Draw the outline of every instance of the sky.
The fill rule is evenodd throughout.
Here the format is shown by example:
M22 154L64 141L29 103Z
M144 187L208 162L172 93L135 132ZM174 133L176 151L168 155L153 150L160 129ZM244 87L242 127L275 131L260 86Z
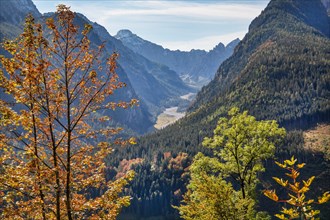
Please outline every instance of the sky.
M270 0L143 0L64 0L60 1L56 0L32 0L41 13L55 11L58 4L64 4L71 7L72 10L83 14L90 20L104 26L112 36L122 29L128 29L142 38L172 50L190 51L192 49L199 49L210 50L220 43L227 44L236 38L243 39L248 30L248 26L254 18L258 16L267 5Z

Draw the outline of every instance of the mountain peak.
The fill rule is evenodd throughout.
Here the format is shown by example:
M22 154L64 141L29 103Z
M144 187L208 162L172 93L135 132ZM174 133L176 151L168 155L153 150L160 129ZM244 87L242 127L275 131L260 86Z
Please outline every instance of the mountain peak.
M268 28L274 29L274 20L279 20L281 21L290 19L294 19L296 24L298 22L302 22L307 25L308 25L324 35L330 37L330 27L329 20L326 9L320 0L272 0L262 14L255 19L250 25L249 30L256 29L267 26L269 24ZM296 26L294 23L283 22L286 27L287 25L286 29L290 29L288 25L291 25L291 28ZM275 26L278 28L282 28L282 26ZM277 24L281 24L278 21Z
M135 34L133 34L130 30L126 29L122 29L121 31L120 29L114 37L129 44L133 45L139 48L139 47L147 42Z
M123 30L119 30L116 35L118 38L127 37L134 35L133 34L130 30L126 29L121 29Z

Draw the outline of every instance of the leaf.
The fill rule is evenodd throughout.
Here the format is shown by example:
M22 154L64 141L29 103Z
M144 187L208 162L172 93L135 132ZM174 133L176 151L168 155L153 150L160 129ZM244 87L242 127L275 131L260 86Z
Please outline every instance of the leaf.
M301 169L302 168L307 164L304 163L300 163L302 164L298 164L297 167L297 168Z
M330 199L330 192L328 191L326 192L322 195L323 196L318 198L318 203L321 204L328 202Z
M296 163L297 159L296 158L295 160L293 155L292 158L289 160L285 160L284 163L290 166L292 166Z
M276 217L280 219L285 220L288 219L283 215L285 214L275 214L275 218Z
M307 181L305 181L303 180L304 185L307 187L309 187L315 178L315 176L310 177Z
M129 141L129 144L133 145L137 144L136 139L134 137L130 137L132 138L129 138L128 143Z
M278 196L276 195L276 191L274 190L265 190L263 193L263 194L272 200L277 202L278 200Z
M276 177L272 177L277 183L284 187L286 187L288 183L288 180L284 181L282 180L284 179L280 179Z
M282 164L276 161L275 162L278 166L282 168L286 168L287 167L286 164Z

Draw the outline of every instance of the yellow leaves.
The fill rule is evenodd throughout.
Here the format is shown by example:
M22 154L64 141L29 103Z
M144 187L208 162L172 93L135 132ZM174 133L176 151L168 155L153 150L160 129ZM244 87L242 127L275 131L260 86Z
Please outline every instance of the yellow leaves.
M303 179L304 186L309 187L315 178L315 176L310 177L307 181L305 181Z
M129 138L128 143L129 141L129 144L133 145L137 144L136 139L134 137L130 137L132 138Z
M275 214L275 218L276 217L283 220L287 220L287 218L283 215L285 214Z
M328 202L330 199L330 192L328 191L326 192L322 195L323 196L318 198L318 203L321 204Z
M101 122L109 121L110 119L110 117L106 116L102 116L104 117L100 117L99 120Z
M297 167L299 169L303 168L306 164L304 163L300 163L302 164L298 164Z
M291 169L291 173L285 173L285 175L286 175L293 179L296 179L300 174L297 170Z
M100 142L97 146L95 139L110 140L122 129L117 128L96 129L90 125L98 118L102 121L108 121L111 117L90 113L110 107L114 110L118 107L126 108L137 104L138 100L134 99L129 102L118 101L107 104L108 97L125 84L119 82L118 76L115 72L118 53L113 54L108 61L109 70L102 70L101 65L103 61L100 52L91 49L87 34L93 26L86 24L81 37L77 28L73 22L74 14L67 6L59 5L56 19L51 18L46 21L47 28L40 24L34 24L34 19L30 16L26 21L24 32L20 37L13 41L9 41L3 44L5 49L12 54L11 59L0 55L0 85L3 90L13 96L14 104L23 103L21 112L15 112L8 104L0 100L0 147L2 155L0 159L1 169L0 182L7 181L8 186L5 191L6 196L2 194L3 185L1 185L0 197L6 197L5 209L13 213L25 210L24 214L32 219L41 219L42 205L47 204L46 212L55 211L56 189L64 192L67 187L71 187L72 208L78 215L92 211L104 209L103 214L111 212L115 219L121 207L129 204L129 198L122 196L122 192L129 181L133 180L134 174L130 172L118 181L113 182L105 180L105 168L104 159L112 150L113 142ZM88 190L88 186L94 186L102 195L92 200L99 201L89 207L87 199L91 196L84 194ZM65 218L65 194L61 193L59 200L61 204L61 218ZM136 144L134 137L116 142L122 144ZM54 213L46 213L46 219L50 218ZM49 29L45 38L43 28ZM13 136L7 135L6 131L12 131ZM63 50L64 44L68 46L67 50ZM63 65L56 62L63 60ZM12 201L18 202L13 206ZM99 202L103 196L103 203ZM40 192L44 193L43 199ZM105 185L111 186L106 189Z
M97 77L97 72L95 70L91 70L93 71L90 71L89 76L90 79L93 79Z
M130 101L130 105L131 107L134 106L138 106L139 104L139 100L135 99L133 99Z
M284 174L292 179L291 183L289 183L289 180L284 180L277 177L272 178L280 185L289 191L288 196L291 198L287 200L279 200L274 190L268 190L264 191L264 195L276 202L284 202L294 207L288 209L282 208L282 214L276 214L275 216L280 219L293 219L298 218L302 216L307 219L314 219L315 215L319 214L319 210L313 210L310 205L315 202L314 199L306 199L305 193L310 190L310 186L315 178L315 176L310 177L307 181L302 180L302 182L296 181L300 174L298 170L304 167L307 164L302 163L295 166L296 160L293 155L290 160L285 160L283 164L276 162L275 163L280 167L290 171L290 173L286 173ZM319 197L317 203L320 204L324 203L330 200L330 192L325 192L322 197Z
M299 189L296 184L294 186L293 184L289 184L289 188L290 187L292 191L297 192L299 191Z
M284 163L290 166L292 166L296 163L297 159L296 158L295 160L293 155L292 158L289 160L285 160Z
M299 190L298 189L298 193L305 193L310 190L309 189L309 188L305 186L303 187Z
M286 164L282 164L276 161L275 162L278 166L282 168L286 168Z
M279 184L285 187L287 186L288 182L288 180L284 181L283 179L280 179L276 177L273 177L274 180Z
M263 193L263 194L272 200L277 202L278 200L278 196L276 195L276 191L274 190L265 190Z

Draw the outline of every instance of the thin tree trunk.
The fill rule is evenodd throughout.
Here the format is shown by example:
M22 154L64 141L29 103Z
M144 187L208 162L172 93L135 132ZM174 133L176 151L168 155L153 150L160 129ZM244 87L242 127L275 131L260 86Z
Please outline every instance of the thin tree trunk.
M49 123L49 127L51 139L53 159L54 169L55 169L56 189L56 219L59 220L60 220L61 217L60 201L61 192L60 179L58 167L57 154L56 150L57 148L54 133L52 123L52 117L50 107L49 99L47 91L48 88L46 78L43 74L43 81L46 91L45 98L46 96L46 105L47 105L46 109L48 116Z
M40 165L38 159L36 159L35 158L37 171L37 182L39 190L39 195L41 199L42 203L42 214L43 220L46 220L46 216L45 201L44 194L42 190L41 178L41 174ZM33 104L31 104L32 116L33 129L34 139L34 153L37 158L38 158L37 137L37 131L36 124L35 115L33 111Z
M64 71L65 73L66 101L67 101L66 105L67 109L67 127L68 131L67 142L67 161L66 168L67 166L66 185L66 198L67 216L69 220L73 220L72 216L71 201L71 191L70 187L71 183L71 131L72 133L71 126L71 111L70 113L71 104L69 83L68 70L67 62L68 60L68 50L69 42L68 44L69 36L69 32L68 30L66 38L67 42L66 41L65 57L64 61L65 67Z

